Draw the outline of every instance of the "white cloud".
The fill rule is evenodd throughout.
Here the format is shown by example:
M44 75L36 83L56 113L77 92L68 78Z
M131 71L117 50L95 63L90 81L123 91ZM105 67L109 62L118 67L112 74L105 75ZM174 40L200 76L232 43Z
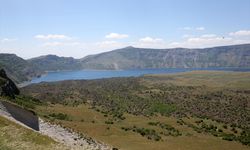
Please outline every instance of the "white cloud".
M233 32L229 33L230 36L250 36L250 30L239 30L241 31Z
M205 29L206 28L201 26L199 27L187 27L189 26L181 28L180 29L188 31L195 30L200 31L204 31Z
M53 46L60 46L64 44L60 42L46 42L48 43L45 43L42 45L48 47Z
M228 37L220 36L213 34L207 34L197 37L192 37L188 38L181 42L173 42L169 44L168 43L168 47L178 47L195 48L201 48L217 46L227 45L240 44L250 43L250 39L244 39Z
M4 38L0 40L2 44L3 43L12 42L18 40L14 38Z
M181 37L184 38L188 38L193 37L193 35L185 34Z
M232 43L233 43L233 39L231 38L226 37L226 38L213 35L203 35L199 37L195 37L189 38L182 42L174 42L169 44L170 47L181 47L196 48L200 48L216 46L222 45L226 45Z
M65 46L74 46L82 44L78 42L47 42L43 44L43 46L48 47Z
M70 37L65 35L59 34L50 34L46 35L39 35L33 36L37 39L48 40L54 39L52 40L68 40L73 38Z
M126 34L125 34L111 33L107 35L106 34L105 38L110 39L122 39L130 37Z
M205 29L205 27L197 27L196 30L200 31L204 31Z
M153 38L148 36L143 38L142 38L135 42L133 42L130 44L128 44L136 47L147 48L164 48L166 47L166 43L163 39L159 38Z
M205 34L200 37L205 38L213 38L218 36L214 34L213 34Z
M186 30L192 30L192 28L190 27L184 27L181 29Z
M104 41L100 42L96 42L95 45L97 49L101 48L113 50L112 49L120 48L124 46L125 46L124 43L119 42L115 41Z
M201 37L203 36L195 38L190 38L186 41L191 44L191 43L194 44L202 44L204 45L209 44L213 44L223 42L229 41L233 40L231 38L215 37Z
M163 42L163 39L159 38L145 37L140 39L139 38L139 42L150 43L156 43Z
M111 45L119 43L115 41L103 41L101 42L100 42L95 43L100 46L103 45Z

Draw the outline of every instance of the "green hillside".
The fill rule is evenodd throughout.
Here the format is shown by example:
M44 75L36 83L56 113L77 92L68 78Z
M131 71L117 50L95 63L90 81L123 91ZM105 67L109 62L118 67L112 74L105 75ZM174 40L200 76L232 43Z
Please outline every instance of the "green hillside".
M38 68L32 64L27 62L27 61L19 57L14 54L0 54L0 69L4 69L7 73L10 78L15 82L18 83L32 79L32 77L36 77L42 74L42 71Z
M47 56L42 56L26 60L28 62L35 65L38 68L44 71L50 71L67 70L78 70L82 69L81 66L80 62L78 60L71 57L59 57L55 55L45 55Z

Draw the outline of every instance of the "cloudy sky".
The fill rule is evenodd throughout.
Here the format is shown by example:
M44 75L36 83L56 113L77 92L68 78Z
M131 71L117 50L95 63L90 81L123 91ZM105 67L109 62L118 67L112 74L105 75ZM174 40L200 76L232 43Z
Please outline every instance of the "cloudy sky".
M51 54L55 54L61 56L71 56L76 58L80 58L90 54L94 54L111 50L128 46L151 48L170 48L177 47L198 48L237 44L250 43L250 0L146 0L0 0L0 53L14 53L24 58L29 58L42 55Z

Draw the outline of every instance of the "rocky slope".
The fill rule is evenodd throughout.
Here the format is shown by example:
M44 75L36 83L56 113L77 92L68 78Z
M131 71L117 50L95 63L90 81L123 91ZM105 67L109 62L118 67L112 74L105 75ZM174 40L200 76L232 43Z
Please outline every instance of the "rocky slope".
M111 150L111 147L100 142L96 141L91 138L84 136L86 135L80 134L79 134L68 129L64 128L59 125L52 124L41 119L39 120L40 128L40 133L48 136L60 143L64 143L67 147L70 147L70 149L77 150L83 150L81 149L88 150Z
M16 86L14 82L10 79L8 77L3 69L1 69L0 72L0 95L3 96L8 96L14 98L16 94L17 95L19 94L19 90Z

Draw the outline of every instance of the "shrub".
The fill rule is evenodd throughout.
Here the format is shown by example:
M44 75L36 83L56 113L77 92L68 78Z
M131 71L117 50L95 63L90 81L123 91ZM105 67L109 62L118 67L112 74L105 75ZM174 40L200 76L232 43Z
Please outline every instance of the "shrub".
M112 121L105 121L105 124L114 124L114 122Z
M67 114L59 113L53 113L48 115L51 117L59 120L65 120L69 121L70 120Z
M199 120L194 122L197 124L199 124L203 122L203 120Z
M218 129L218 132L223 132L223 130L222 129Z
M223 128L226 129L227 129L227 125L223 125Z
M223 134L222 137L223 140L231 141L236 140L236 136L232 134Z
M121 129L127 131L132 130L132 131L137 133L144 137L147 137L147 139L152 140L159 141L161 138L154 129L140 128L138 128L135 126L131 128L121 127Z
M148 125L155 126L156 126L160 123L158 122L148 122Z
M244 129L241 133L241 134L238 138L238 139L242 144L250 146L250 131L248 130L245 131Z
M179 136L183 135L179 132L180 131L176 129L170 125L159 122L148 122L149 125L154 126L158 126L163 129L169 132L161 132L161 134L164 134L166 136Z

